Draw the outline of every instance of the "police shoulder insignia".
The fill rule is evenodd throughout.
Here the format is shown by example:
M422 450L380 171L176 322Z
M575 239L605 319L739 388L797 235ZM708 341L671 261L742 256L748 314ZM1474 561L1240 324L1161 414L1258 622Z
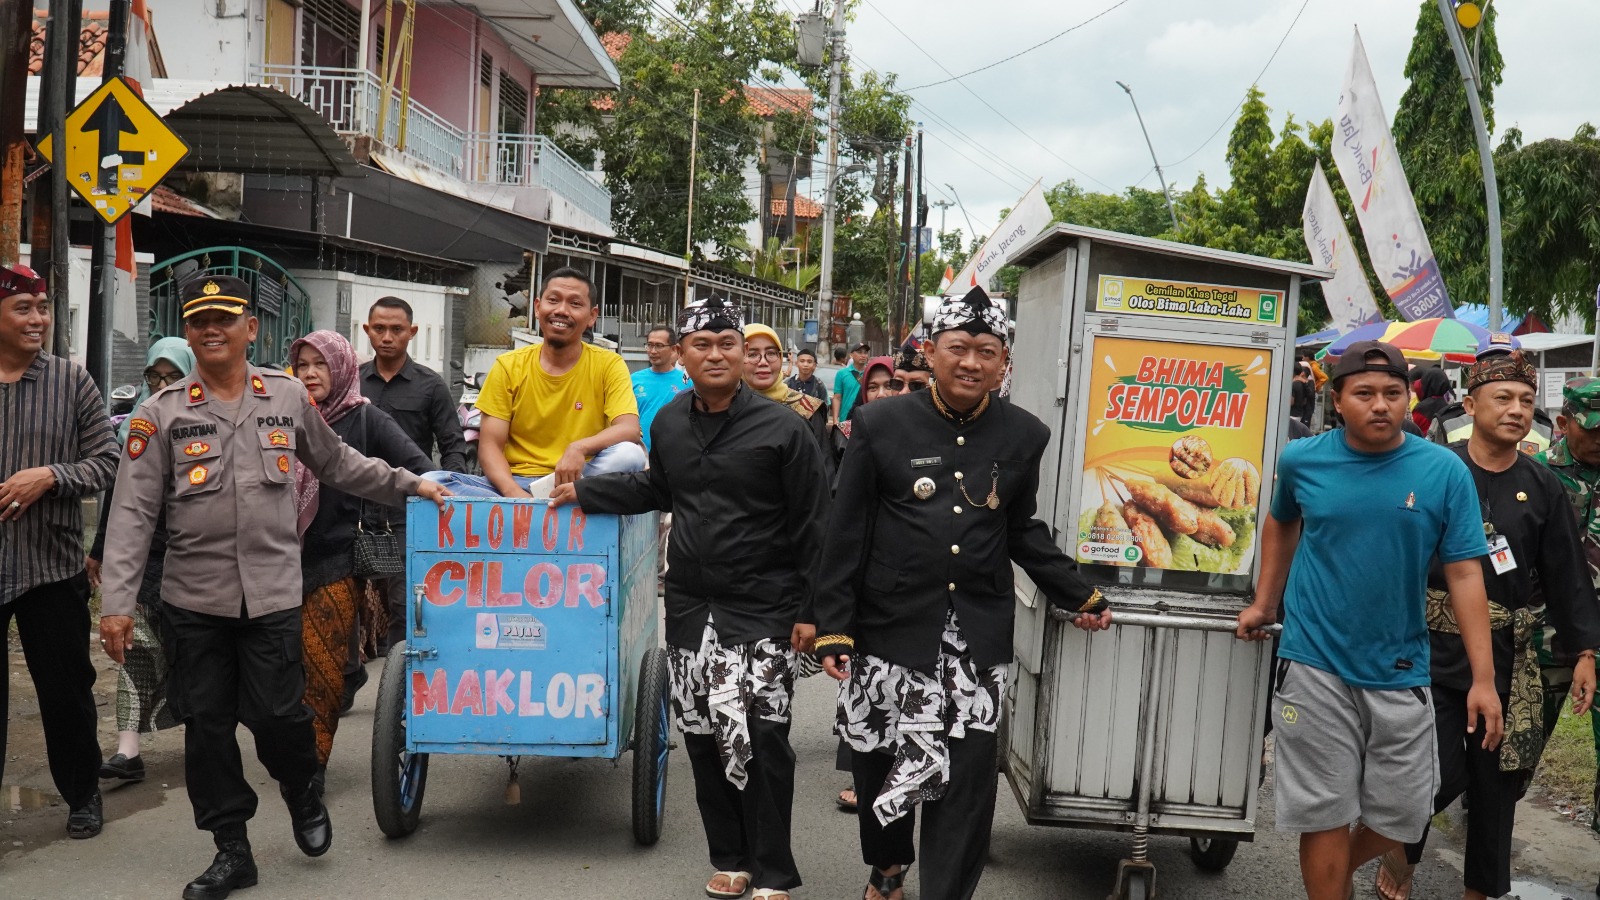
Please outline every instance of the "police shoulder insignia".
M287 455L280 454L277 460L277 467L281 473L289 473L290 465Z
M139 458L147 447L147 437L137 433L131 433L126 443L127 455L130 460Z
M209 473L207 468L202 465L196 465L190 471L188 477L191 484L197 486L203 484L207 479Z
M258 375L252 375L251 380L252 389L255 394L264 395L267 393L266 387L263 379Z
M194 440L184 447L185 456L198 456L203 454L211 449L209 444L198 440Z
M199 382L190 385L188 396L188 400L190 404L194 404L199 403L205 400L204 390Z
M136 417L128 420L128 428L130 435L136 434L142 436L146 439L152 438L156 434L157 429L154 423L146 419Z

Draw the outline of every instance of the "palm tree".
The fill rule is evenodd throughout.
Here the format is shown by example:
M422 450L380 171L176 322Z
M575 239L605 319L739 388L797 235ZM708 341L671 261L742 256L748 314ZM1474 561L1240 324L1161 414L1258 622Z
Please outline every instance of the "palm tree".
M753 276L799 290L808 292L813 289L820 275L821 264L798 264L794 261L800 256L792 238L789 242L783 242L775 237L768 237L763 248L750 250L750 271Z

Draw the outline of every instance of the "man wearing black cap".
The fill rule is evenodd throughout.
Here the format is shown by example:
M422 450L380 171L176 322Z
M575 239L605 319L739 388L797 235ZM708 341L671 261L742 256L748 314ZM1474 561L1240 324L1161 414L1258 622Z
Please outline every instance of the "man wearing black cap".
M715 873L704 887L708 897L738 898L752 888L754 897L786 899L801 882L791 850L790 825L795 759L788 738L797 653L809 651L813 635L810 607L822 547L827 490L822 453L805 420L744 386L744 316L727 300L707 300L686 306L679 316L679 350L694 389L667 403L653 420L649 468L643 472L594 475L555 488L551 503L577 502L589 512L633 514L654 510L672 511L674 523L665 584L666 635L674 716L693 766L698 802Z
M1510 856L1516 802L1538 762L1545 741L1541 721L1543 694L1534 635L1541 602L1560 639L1574 647L1600 646L1600 611L1562 485L1554 473L1519 450L1532 425L1538 380L1535 367L1508 345L1489 347L1467 371L1465 409L1473 421L1470 439L1449 448L1465 462L1473 478L1491 553L1480 560L1489 602L1496 687L1506 714L1506 735L1497 753L1465 734L1466 693L1473 681L1460 634L1449 608L1448 588L1437 566L1429 578L1427 617L1431 643L1431 671L1441 785L1432 808L1442 811L1464 793L1469 801L1463 873L1466 900L1500 897L1510 891ZM1401 898L1408 896L1411 871L1422 856L1423 840L1386 854L1377 885L1381 896ZM1574 715L1582 715L1592 703L1595 684L1593 655L1580 660L1571 689Z
M1405 359L1392 345L1368 340L1350 345L1335 368L1333 400L1345 427L1288 444L1280 457L1270 513L1262 530L1260 579L1254 602L1238 616L1238 637L1261 641L1282 600L1287 614L1280 647L1274 706L1276 820L1279 830L1299 833L1302 876L1309 900L1347 900L1355 869L1400 844L1421 839L1431 816L1438 782L1433 709L1428 696L1430 652L1425 610L1430 561L1437 557L1471 678L1457 722L1487 751L1498 746L1502 731L1500 700L1495 688L1487 601L1479 561L1488 551L1471 475L1458 455L1400 429L1409 396Z
M103 817L97 778L101 757L96 735L97 717L92 689L96 676L83 635L90 626L90 586L83 566L81 500L108 487L116 469L116 442L99 392L83 367L44 350L51 326L51 306L44 279L25 266L0 267L0 475L0 652L6 649L10 624L14 620L38 698L50 771L58 791L69 808L68 835L79 840L100 834ZM0 775L4 774L9 677L0 677Z
M300 545L294 487L296 466L306 464L322 483L391 506L413 493L443 503L445 488L357 453L342 442L317 412L304 386L280 370L250 366L246 352L258 333L258 320L249 314L250 288L240 278L199 275L181 293L184 331L197 363L189 376L153 395L131 416L124 460L119 467L102 574L101 644L119 664L132 641L132 614L158 513L165 508L169 539L162 593L166 605L164 622L173 650L168 699L184 722L187 785L198 828L213 832L218 852L211 866L182 892L186 900L214 900L258 881L245 827L258 802L243 773L236 733L241 721L253 732L258 757L279 786L290 813L296 843L306 855L321 856L331 845L331 823L313 780L317 765L311 714L302 702Z
M1089 631L1109 627L1111 615L1099 591L1085 583L1035 515L1040 465L1050 434L1037 417L994 396L1008 356L1005 314L979 287L965 297L946 300L933 321L929 360L935 377L929 390L875 402L857 411L842 465L817 596L817 654L829 675L841 681L837 731L851 749L863 861L870 866L866 900L896 899L916 853L913 838L917 806L922 806L921 899L972 898L984 869L997 793L997 727L1012 650L1014 604L1011 562L1019 564L1054 604L1075 613L1078 626Z
M835 374L832 398L834 422L842 422L847 420L861 392L863 373L870 354L870 349L868 343L862 342L854 345L850 351L851 365Z

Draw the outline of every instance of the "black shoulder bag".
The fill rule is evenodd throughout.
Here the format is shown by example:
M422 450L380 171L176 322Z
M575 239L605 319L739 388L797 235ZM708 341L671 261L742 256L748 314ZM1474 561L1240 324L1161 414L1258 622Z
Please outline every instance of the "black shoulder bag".
M403 574L405 567L404 549L386 516L383 531L368 531L365 527L365 499L361 498L358 516L358 528L353 547L353 574L357 577L370 579L388 577ZM363 453L373 456L370 438L370 404L364 404L362 411L362 427L364 438Z

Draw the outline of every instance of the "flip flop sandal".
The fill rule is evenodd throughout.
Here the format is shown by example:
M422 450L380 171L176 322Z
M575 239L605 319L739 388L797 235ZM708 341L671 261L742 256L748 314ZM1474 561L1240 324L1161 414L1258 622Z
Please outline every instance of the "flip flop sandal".
M911 866L907 865L902 867L900 872L893 875L888 875L883 873L875 867L870 868L867 887L878 892L879 896L887 900L894 891L901 889ZM867 892L863 890L863 900L867 897Z
M709 897L721 900L736 900L744 895L749 888L752 877L751 873L743 871L719 871L714 873L705 888L705 894ZM731 889L718 891L711 886L711 882L715 881L718 876L725 876ZM738 890L731 890L735 884L739 884Z
M790 900L790 894L787 890L777 889L755 889L752 894L752 900L770 900L773 898L781 897L785 900Z
M1396 849L1388 851L1379 857L1379 868L1374 884L1375 894L1385 900L1409 900L1411 893L1415 867L1406 863L1403 850ZM1382 878L1386 875L1395 887L1392 893L1383 889ZM1394 861L1398 855L1399 862Z
M858 803L854 801L846 801L843 795L847 792L842 790L836 797L836 804L839 810L848 813L855 813L858 809ZM848 791L849 793L854 794L854 791Z

